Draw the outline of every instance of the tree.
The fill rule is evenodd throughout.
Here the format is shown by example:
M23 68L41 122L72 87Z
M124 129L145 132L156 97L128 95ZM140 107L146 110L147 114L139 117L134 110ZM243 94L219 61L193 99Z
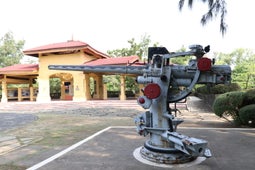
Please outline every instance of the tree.
M179 57L173 58L169 61L173 64L186 65L187 65L189 61L192 57L190 56L188 57ZM178 50L175 52L185 52L186 50L187 49L183 46Z
M0 40L0 67L10 66L11 65L20 63L20 61L24 55L23 54L22 50L25 42L24 40L20 40L16 41L14 40L13 33L11 32L7 32Z
M232 57L234 61L235 65L233 72L233 81L239 83L242 88L245 89L251 88L255 87L255 81L254 83L255 77L255 55L251 50L247 49L243 49L239 48L241 49L237 49L230 54Z
M148 48L151 43L150 36L145 34L145 35L142 36L140 42L136 42L134 38L133 37L130 41L129 39L128 42L130 45L130 47L128 48L117 49L109 51L106 52L112 57L119 57L130 56L135 55L139 57L140 59L141 60L147 57L148 53ZM119 75L115 75L111 76L105 76L104 79L108 82L107 85L107 89L110 91L119 91L120 89L120 85L119 87L120 82L120 78ZM126 90L129 91L136 91L139 89L136 84L135 82L135 78L133 77L126 77ZM158 43L155 43L151 46L155 46L154 47L158 45Z
M215 54L216 58L216 64L225 64L229 65L233 68L232 75L232 83L237 83L244 89L254 88L255 86L255 54L251 51L252 50L239 48L228 54L221 53Z
M222 36L224 36L227 30L227 25L225 21L226 16L227 12L226 5L226 1L224 0L199 0L201 1L208 4L208 12L203 15L201 19L201 23L202 25L206 25L208 21L214 19L212 18L216 18L220 13L220 31L222 34ZM183 10L182 9L184 5L185 0L179 0L179 10ZM194 0L188 0L188 5L190 9L191 7L192 9Z
M216 52L213 54L215 59L215 64L221 65L225 65L223 64L232 66L234 65L234 61L231 55L229 54L224 53L220 52L218 52L220 53Z
M128 48L117 49L109 51L107 51L108 54L113 57L120 57L136 55L139 56L140 59L147 57L148 53L148 48L151 43L150 36L146 34L142 36L140 42L137 43L133 37L130 41L129 39L128 42L130 45L130 47ZM154 47L158 46L158 43L154 43L153 45Z

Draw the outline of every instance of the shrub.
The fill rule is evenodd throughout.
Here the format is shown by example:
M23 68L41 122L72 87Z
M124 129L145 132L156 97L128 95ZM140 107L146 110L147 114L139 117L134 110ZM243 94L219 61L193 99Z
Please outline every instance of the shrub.
M197 93L206 94L221 94L233 91L237 91L241 90L240 86L236 83L232 83L228 85L223 84L213 85L215 86L210 86L206 85L198 87L196 90Z
M250 105L251 104L255 104L255 89L253 88L254 89L250 89L245 92L243 96L243 106Z
M247 125L253 127L255 127L255 104L250 104L252 105L248 105L241 108L239 112L240 120L243 125Z
M238 116L239 109L242 105L243 101L243 92L233 91L235 92L230 92L223 94L222 94L216 98L213 104L213 109L216 115L220 117L230 116L236 121L240 120L239 119L239 114Z
M214 94L222 94L228 92L229 92L229 86L227 85L221 84L220 84L213 86L211 89L211 93Z
M204 85L202 86L200 86L195 89L195 93L205 94L209 94L208 86Z
M232 91L240 91L241 90L241 86L240 88L239 84L235 83L231 83L228 87L229 87L229 92Z

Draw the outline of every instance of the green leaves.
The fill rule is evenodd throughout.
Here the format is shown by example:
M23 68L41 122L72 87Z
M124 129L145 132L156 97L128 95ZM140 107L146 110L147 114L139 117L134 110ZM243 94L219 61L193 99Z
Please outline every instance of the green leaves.
M240 118L242 124L245 125L252 127L255 127L255 114L254 109L255 111L255 104L250 104L252 105L247 105L241 108L239 112Z
M0 40L0 67L10 66L11 65L20 63L20 59L24 56L22 51L25 41L23 40L15 41L12 32L7 32Z
M239 125L247 125L253 127L255 127L255 111L254 113L255 107L255 98L254 93L255 95L255 89L249 89L251 90L243 91L238 91L230 92L223 94L222 94L216 98L213 104L213 109L216 115L220 117L222 117L231 116L236 124Z
M231 65L232 69L233 67L232 76L232 81L233 83L237 83L244 89L254 88L255 86L255 54L251 51L252 50L239 48L228 54L221 53L215 54L216 58L216 64L224 64Z
M135 55L139 57L140 59L141 60L148 57L148 48L151 43L150 36L145 34L145 35L142 36L140 42L136 42L134 38L131 39L127 41L130 45L130 47L128 48L117 49L109 51L107 51L108 54L113 57L118 57L131 56ZM113 75L111 76L104 76L104 79L107 83L107 89L110 91L120 91L120 79L119 75ZM135 92L139 90L137 83L136 84L135 79L136 78L127 76L125 79L126 89L128 91L135 91ZM157 46L158 43L154 43L153 46Z
M239 118L238 117L238 113L239 109L242 105L243 101L243 92L235 91L234 92L230 92L223 94L222 94L216 98L213 105L213 109L216 115L220 117L229 116L229 115L233 117L233 119Z
M107 51L108 54L113 57L119 57L130 56L135 55L140 57L140 59L147 57L148 53L148 48L151 42L150 37L150 36L146 34L142 36L140 42L136 42L134 38L133 37L130 41L129 39L128 42L130 45L130 47L128 48L117 49L109 51ZM157 46L158 43L154 43L153 46Z
M201 19L201 23L202 25L206 25L208 21L212 20L213 18L217 18L217 17L220 13L220 31L222 34L222 36L224 36L227 30L227 25L225 21L226 16L227 12L226 4L225 0L201 0L202 2L207 3L208 3L208 12L203 15ZM184 5L185 0L179 0L179 10L183 10L182 9ZM191 7L192 9L194 0L188 0L188 5L190 9Z

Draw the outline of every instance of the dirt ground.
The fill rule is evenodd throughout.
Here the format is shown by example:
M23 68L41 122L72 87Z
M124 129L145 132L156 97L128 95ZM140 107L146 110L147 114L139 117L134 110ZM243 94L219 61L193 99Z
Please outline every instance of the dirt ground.
M115 105L111 107L111 103L108 103L108 107L89 107L81 109L77 108L77 109L70 110L42 112L31 112L29 113L33 118L32 120L28 119L28 122L9 128L2 129L0 133L0 169L7 170L23 170L55 154L73 144L91 135L100 130L110 126L134 126L134 117L139 113L143 112L143 108L116 107ZM200 100L196 98L193 98L188 101L188 110L184 107L180 105L180 112L177 113L177 117L184 118L185 122L179 126L192 127L233 127L232 124L215 116L209 108ZM24 115L28 113L17 113L19 115L23 114ZM0 116L5 114L7 113L0 113Z

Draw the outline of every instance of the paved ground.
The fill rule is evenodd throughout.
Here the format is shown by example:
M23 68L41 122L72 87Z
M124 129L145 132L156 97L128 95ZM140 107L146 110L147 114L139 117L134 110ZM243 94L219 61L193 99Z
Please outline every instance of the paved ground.
M17 126L21 126L23 125L31 122L37 120L37 116L30 114L25 114L9 113L1 113L0 116L1 114L0 125L0 131L1 131L17 127Z
M63 114L70 111L82 112L83 109L90 108L106 107L107 108L113 107L124 108L122 107L127 108L127 107L131 109L134 108L140 108L142 107L138 106L136 100L128 100L124 101L116 100L93 100L89 101L83 102L61 101L54 101L47 103L27 102L16 102L0 103L0 113L40 113L52 111L53 112L59 112Z
M66 114L84 115L89 116L118 116L119 113L114 111L100 112L100 110L109 110L113 108L119 108L117 109L126 108L135 109L143 111L141 107L137 105L136 100L121 101L117 100L96 100L92 101L81 102L63 101L54 101L50 103L23 102L16 102L0 103L0 117L1 115L0 124L0 131L15 128L36 120L37 120L37 116L34 114L43 113ZM129 115L131 118L130 112L124 116L128 117ZM121 116L124 117L122 113Z
M134 150L142 145L146 138L136 135L135 129L125 128L113 128L106 131L100 135L85 143L71 151L48 163L40 168L42 170L56 170L54 169L68 170L72 169L79 170L128 170L132 169L147 170L154 170L165 169L154 164L153 166L142 163L135 159L133 155ZM209 147L212 151L213 157L208 159L197 165L184 164L181 166L170 166L167 168L182 170L237 170L250 170L254 169L255 135L254 131L248 130L212 129L182 128L178 131L184 134L202 138L209 141Z
M209 141L209 146L213 153L213 157L205 161L198 165L190 167L189 169L248 169L254 169L253 154L255 151L255 133L254 129L235 129L232 124L215 116L206 104L198 98L191 97L188 102L188 106L189 110L185 110L186 105L182 104L178 105L181 111L177 116L184 119L184 123L180 125L180 131L187 135L205 139ZM114 128L105 132L55 160L39 169L114 169L160 169L160 168L143 164L136 160L132 154L134 149L142 145L145 139L137 135L134 129L118 129ZM0 103L0 112L1 118L0 125L0 129L5 130L9 128L14 128L30 122L36 120L36 116L31 113L50 112L57 114L81 114L101 116L109 116L104 114L106 112L87 112L87 107L91 110L108 109L121 107L125 108L143 110L137 105L135 100L121 101L115 100L99 101L77 102L71 102L67 101L50 103L12 102L5 104ZM9 144L14 144L10 141L17 140L12 137L0 137L0 150L7 146L17 150L20 147L8 145ZM118 116L119 112L107 112L107 114ZM24 144L31 139L22 139ZM130 117L134 116L129 113L125 115ZM35 165L44 159L34 163ZM184 167L180 169L188 169Z
M124 101L114 100L94 100L92 101L81 102L63 101L53 101L50 103L23 102L16 102L0 103L0 112L1 116L0 125L0 130L9 128L21 125L37 119L34 113L43 113L66 114L72 114L94 116L108 116L104 114L109 114L109 116L118 116L118 115L130 117L135 116L136 113L130 116L130 113L124 114L113 111L103 112L106 110L110 110L113 108L137 109L144 113L144 109L139 106L135 100L128 100ZM182 125L188 126L223 127L230 127L234 126L224 120L214 115L211 110L209 106L205 104L202 100L196 97L190 97L188 100L187 105L183 103L178 104L177 107L181 112L177 112L177 116L184 119L186 121ZM100 112L100 110L104 110L104 111ZM214 123L217 122L217 124Z

